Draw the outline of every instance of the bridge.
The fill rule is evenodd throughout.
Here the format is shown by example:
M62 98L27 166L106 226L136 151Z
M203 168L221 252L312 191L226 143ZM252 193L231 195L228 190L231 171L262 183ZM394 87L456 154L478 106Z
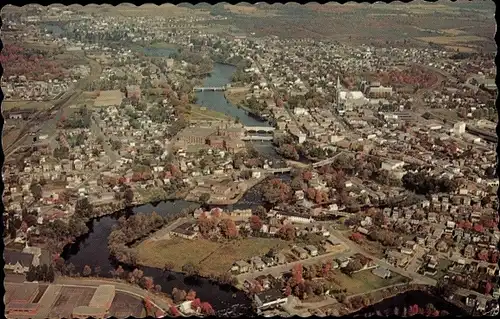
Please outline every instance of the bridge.
M226 89L226 87L224 86L220 87L196 87L192 90L196 92L213 91L225 91Z
M244 129L246 132L263 133L271 133L275 131L275 128L270 126L245 126Z
M242 138L243 141L271 141L273 140L273 136L266 136L252 135L248 135Z

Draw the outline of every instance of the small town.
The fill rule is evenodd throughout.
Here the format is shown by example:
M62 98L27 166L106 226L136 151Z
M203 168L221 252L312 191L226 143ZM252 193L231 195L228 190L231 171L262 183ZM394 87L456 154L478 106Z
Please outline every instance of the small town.
M185 316L339 316L356 315L495 316L500 313L498 188L497 157L494 24L489 1L470 7L461 1L414 4L346 5L335 4L287 5L260 4L111 6L5 6L2 12L3 115L4 183L5 305L7 318L105 318ZM330 17L339 17L341 11L371 27L381 38L357 29L348 32L349 20L338 18L339 35L323 32ZM414 19L426 21L427 27L389 33ZM317 20L312 25L292 21L294 16ZM438 21L462 13L465 20ZM383 23L391 12L399 12L394 21ZM281 23L290 23L289 34L279 28Z

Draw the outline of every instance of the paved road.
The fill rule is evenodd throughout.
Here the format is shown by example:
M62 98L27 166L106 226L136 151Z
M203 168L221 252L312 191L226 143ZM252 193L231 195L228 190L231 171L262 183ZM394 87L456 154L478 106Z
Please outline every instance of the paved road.
M318 256L281 265L267 268L261 271L245 273L235 276L239 281L243 283L244 281L252 279L263 275L265 276L270 274L274 276L278 275L285 272L290 271L294 266L298 264L307 265L315 264L323 260L329 259L334 256L339 258L342 257L346 257L352 255L352 252L347 251L341 252L334 251L336 252L332 252Z

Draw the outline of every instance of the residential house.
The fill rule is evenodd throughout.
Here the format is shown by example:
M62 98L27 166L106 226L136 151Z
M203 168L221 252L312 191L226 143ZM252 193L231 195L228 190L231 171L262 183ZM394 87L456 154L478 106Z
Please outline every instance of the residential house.
M306 250L304 248L300 247L295 247L291 250L301 259L304 259L308 258L308 254Z
M372 270L372 272L373 274L383 279L387 279L391 277L391 273L388 269L381 267L377 267Z
M304 247L309 253L312 257L314 257L318 255L318 249L313 245L309 245Z
M4 250L4 256L5 264L4 268L15 273L23 274L27 272L32 264L34 258L33 254L21 252L9 250Z
M283 296L283 294L280 290L276 289L268 289L268 290L258 293L253 296L253 300L258 312L264 310L273 308L287 304L288 298Z
M231 269L231 271L234 271L240 273L245 273L249 271L250 270L250 266L246 261L240 260L241 261L236 261Z
M260 257L256 256L251 258L251 264L253 265L254 269L258 270L262 270L266 267L265 264Z

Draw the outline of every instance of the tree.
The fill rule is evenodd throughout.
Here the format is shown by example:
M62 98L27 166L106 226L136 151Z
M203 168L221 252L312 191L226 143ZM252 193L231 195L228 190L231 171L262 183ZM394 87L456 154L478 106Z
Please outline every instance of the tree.
M80 217L87 218L91 217L93 213L93 208L87 197L85 197L80 199L76 202L75 209L75 215Z
M474 230L475 231L480 233L484 232L484 228L483 225L482 225L478 223L476 223L473 228Z
M481 250L477 255L477 258L482 261L488 261L488 259L489 255L487 250L485 249Z
M32 184L30 187L30 191L35 199L36 200L38 200L42 198L43 191L41 185L37 183L38 184Z
M349 262L346 267L343 268L343 269L346 273L350 275L355 272L360 270L364 267L363 266L359 260L355 259Z
M167 261L164 266L164 271L169 272L173 270L175 266L173 263L174 262Z
M260 231L263 225L263 224L259 216L255 215L252 215L249 219L251 229L254 231Z
M303 268L302 264L297 264L293 266L292 271L292 277L295 283L297 284L302 282L303 280Z
M55 279L55 274L54 267L51 265L50 265L47 272L46 281L51 282L53 282Z
M116 274L118 278L123 278L124 272L124 270L121 265L119 265L116 270Z
M191 289L192 290L189 290L186 296L186 300L195 300L196 296L196 291L195 291Z
M357 243L363 242L362 241L363 237L360 233L356 232L354 233L350 236L350 238L351 240Z
M139 282L140 287L147 290L151 290L154 288L154 284L153 279L152 277L142 277Z
M490 294L493 287L492 283L488 281L488 282L485 283L484 289L484 293L485 295L489 295Z
M94 273L96 276L100 276L99 275L101 272L101 267L97 265L97 266L94 267Z
M294 240L296 236L296 232L292 225L285 225L279 229L278 234L279 237L284 240L292 241Z
M85 265L82 272L82 275L86 277L90 276L90 275L92 271L90 266L89 265Z
M211 197L209 193L204 193L200 195L199 200L202 203L207 204L210 199L210 197Z
M222 219L219 225L222 235L228 238L234 238L238 236L238 231L235 224L233 220L229 219Z
M182 266L182 271L186 273L189 277L190 276L198 275L199 271L199 267L196 265L190 262L188 262Z
M263 206L259 205L259 207L258 205L254 211L255 215L259 217L261 219L265 219L267 216L267 211Z
M212 307L208 302L203 302L201 305L201 310L203 314L208 315L215 315L215 312Z
M127 206L131 204L133 202L134 198L134 193L131 187L127 187L124 192L123 198L125 203Z
M174 303L179 303L185 300L186 296L187 295L185 291L180 289L174 288L173 288L172 292L172 296Z

